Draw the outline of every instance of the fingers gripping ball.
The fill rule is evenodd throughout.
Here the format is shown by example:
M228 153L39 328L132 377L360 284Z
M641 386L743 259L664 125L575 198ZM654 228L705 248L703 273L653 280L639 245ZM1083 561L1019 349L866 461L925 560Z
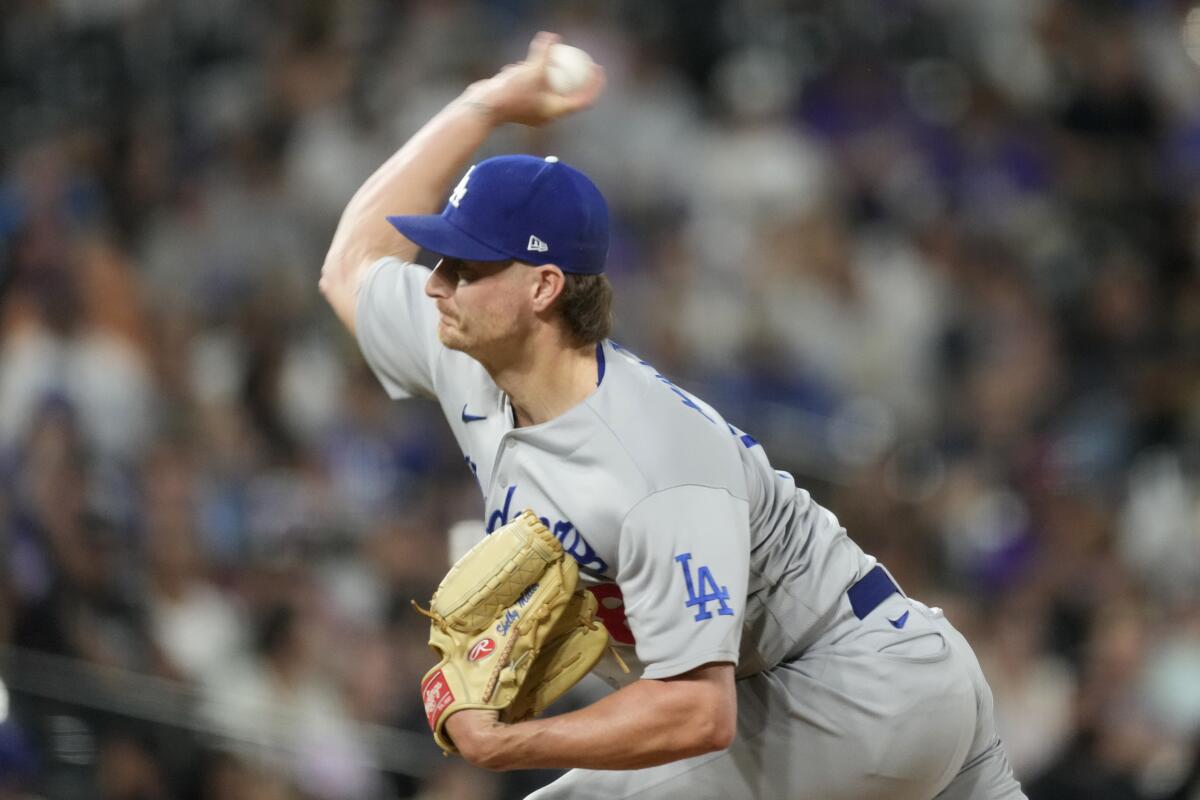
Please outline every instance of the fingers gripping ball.
M578 569L573 559L566 557L559 542L531 511L527 511L483 540L458 561L438 586L428 611L417 608L431 619L430 647L441 660L421 681L422 698L435 741L447 752L457 751L445 732L445 721L455 712L466 709L496 709L505 722L536 714L587 673L599 658L608 640L604 628L591 620L596 608L581 597L586 593L578 589ZM548 661L539 663L544 651Z
M587 52L579 48L559 43L550 46L546 75L549 88L554 92L561 95L571 94L583 88L592 77L594 66L594 62Z

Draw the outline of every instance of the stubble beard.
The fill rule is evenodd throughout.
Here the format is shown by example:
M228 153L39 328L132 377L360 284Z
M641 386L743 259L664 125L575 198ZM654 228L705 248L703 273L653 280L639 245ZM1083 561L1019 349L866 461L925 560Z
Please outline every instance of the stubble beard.
M458 325L451 325L439 324L438 333L439 341L448 349L460 352L477 359L481 344L478 340L478 325L474 328L476 336L472 336Z
M511 330L499 331L485 319L476 319L470 331L465 331L457 325L439 325L438 332L439 341L448 349L460 352L484 364L489 363L501 354L511 350L513 342L521 338L521 334Z

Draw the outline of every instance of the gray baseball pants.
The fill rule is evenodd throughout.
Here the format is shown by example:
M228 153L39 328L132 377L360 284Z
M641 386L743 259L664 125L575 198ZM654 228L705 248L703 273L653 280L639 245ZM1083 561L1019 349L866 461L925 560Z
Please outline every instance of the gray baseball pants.
M938 611L896 593L860 620L849 609L819 642L794 659L738 682L738 734L729 749L650 768L630 771L574 770L530 796L529 800L603 800L664 798L766 800L1025 800L995 730L992 695L969 644ZM891 623L907 612L902 629Z

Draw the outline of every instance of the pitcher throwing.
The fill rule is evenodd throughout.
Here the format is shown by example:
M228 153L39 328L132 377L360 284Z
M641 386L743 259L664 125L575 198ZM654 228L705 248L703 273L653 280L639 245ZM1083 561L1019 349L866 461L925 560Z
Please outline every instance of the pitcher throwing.
M596 667L616 690L590 706L549 718L503 724L495 711L465 709L444 720L444 732L464 758L487 769L572 768L565 776L534 794L534 798L772 798L835 800L1023 797L995 731L991 694L969 645L940 612L904 595L885 569L853 542L834 516L770 464L761 444L609 337L611 294L604 272L608 241L608 211L600 191L586 176L554 157L506 156L471 164L472 155L494 128L506 124L543 125L588 107L604 88L602 71L573 95L554 94L546 83L547 51L557 37L539 33L526 60L472 86L432 119L360 188L343 214L322 270L321 289L392 399L427 396L438 401L485 498L490 533L531 507L578 566L579 579L598 599L597 613L631 670L624 674L611 653ZM420 246L440 257L434 270L410 263Z

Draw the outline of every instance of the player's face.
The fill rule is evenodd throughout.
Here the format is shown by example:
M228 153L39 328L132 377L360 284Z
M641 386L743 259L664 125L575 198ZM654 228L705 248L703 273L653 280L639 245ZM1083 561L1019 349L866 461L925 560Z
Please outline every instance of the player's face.
M426 284L425 293L435 300L439 313L438 337L447 348L463 351L478 358L487 356L523 337L530 319L527 302L530 279L528 267L514 262L493 262L471 261L442 258Z

